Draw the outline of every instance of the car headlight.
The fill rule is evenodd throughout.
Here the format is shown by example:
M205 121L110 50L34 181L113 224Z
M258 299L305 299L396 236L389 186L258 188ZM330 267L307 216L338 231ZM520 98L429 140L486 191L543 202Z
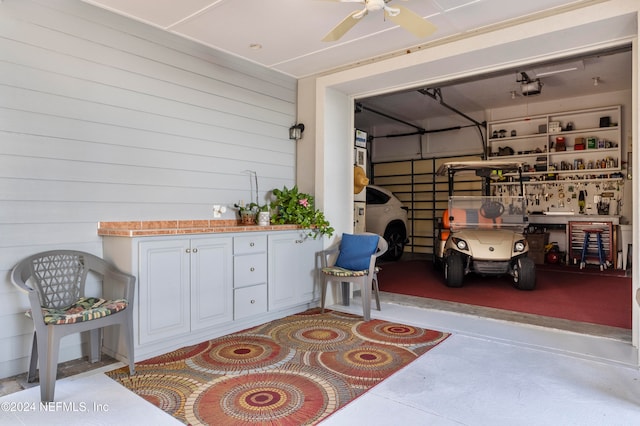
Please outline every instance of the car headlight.
M526 245L524 241L525 240L518 240L514 245L514 252L523 252L525 249Z
M466 242L466 241L463 240L458 238L453 238L453 241L456 246L459 250L468 250L468 246Z

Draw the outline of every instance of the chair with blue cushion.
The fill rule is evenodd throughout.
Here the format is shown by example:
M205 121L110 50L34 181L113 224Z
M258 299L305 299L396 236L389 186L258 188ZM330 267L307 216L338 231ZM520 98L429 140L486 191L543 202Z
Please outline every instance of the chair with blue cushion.
M51 402L54 398L60 339L67 335L80 332L89 331L90 343L89 361L93 363L100 359L101 329L106 326L119 325L119 331L127 351L130 374L135 374L133 344L133 309L135 277L120 271L104 260L92 254L73 250L55 250L35 254L19 262L11 271L11 280L18 289L29 296L30 309L26 314L33 320L34 330L27 381L33 383L38 366L42 402ZM87 276L94 273L102 284L102 293L96 297L87 297L84 292Z
M321 305L323 313L325 307L327 286L331 282L345 283L350 282L360 284L362 293L363 316L365 321L370 320L372 286L374 288L378 311L380 307L378 291L378 281L377 276L378 268L376 264L377 259L387 251L388 245L384 238L372 233L363 233L361 234L343 234L339 245L322 252L321 261L323 278L322 282ZM336 259L332 266L329 266L330 259L337 255Z

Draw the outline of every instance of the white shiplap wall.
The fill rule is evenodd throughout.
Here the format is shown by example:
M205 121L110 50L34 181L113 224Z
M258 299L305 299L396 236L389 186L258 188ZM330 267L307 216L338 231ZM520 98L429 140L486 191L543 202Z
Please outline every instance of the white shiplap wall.
M0 5L0 275L0 378L26 371L31 325L22 312L27 307L26 298L14 289L7 275L18 260L35 252L56 248L75 248L102 255L101 240L96 234L97 221L212 218L212 204L231 205L240 200L253 200L249 170L257 171L260 192L259 199L263 203L266 191L295 184L295 143L288 139L288 127L295 122L296 80L148 27L74 0L5 0ZM62 361L80 356L79 339L69 337L63 344ZM224 218L235 217L230 210Z

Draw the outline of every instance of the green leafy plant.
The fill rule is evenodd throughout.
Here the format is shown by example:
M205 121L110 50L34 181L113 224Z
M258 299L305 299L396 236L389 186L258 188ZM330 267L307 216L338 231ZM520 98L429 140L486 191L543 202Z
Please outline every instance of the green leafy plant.
M241 213L245 211L254 212L266 212L270 211L270 204L268 204L260 205L256 203L252 203L244 205L238 204L234 204L234 208L238 209L238 212Z
M250 212L256 212L259 210L259 206L255 203L250 203L245 205L243 204L234 204L234 207L239 210L237 211L240 213L247 211Z
M240 222L245 225L250 225L256 223L256 218L260 207L258 204L254 203L245 204L241 202L240 204L234 204L234 206L237 210L240 218Z
M309 235L315 238L319 235L326 235L332 237L334 230L326 219L322 211L315 209L313 196L309 194L299 192L297 186L289 189L286 186L282 189L274 189L273 194L277 199L270 204L273 212L271 220L271 224L296 224L308 229L310 229Z

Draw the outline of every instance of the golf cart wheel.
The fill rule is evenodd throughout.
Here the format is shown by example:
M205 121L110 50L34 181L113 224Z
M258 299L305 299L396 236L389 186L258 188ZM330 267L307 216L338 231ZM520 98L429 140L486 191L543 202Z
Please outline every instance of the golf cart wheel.
M458 254L453 254L446 257L445 261L444 270L445 279L447 287L457 288L462 287L464 275L464 264L462 256Z
M535 289L536 283L536 270L534 261L528 257L520 257L514 266L513 277L513 282L515 287L520 290L531 290Z

